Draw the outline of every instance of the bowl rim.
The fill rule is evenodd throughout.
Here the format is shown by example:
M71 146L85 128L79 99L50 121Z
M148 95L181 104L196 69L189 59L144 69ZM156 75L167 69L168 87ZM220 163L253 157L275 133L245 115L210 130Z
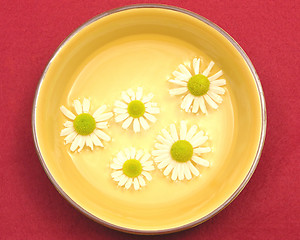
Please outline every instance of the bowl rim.
M244 51L234 39L226 32L221 28L209 20L191 11L175 6L160 4L134 4L132 5L128 5L106 11L92 18L79 27L64 39L55 51L42 74L35 93L32 112L32 131L36 150L41 164L46 174L58 192L77 210L92 220L105 226L123 232L142 235L152 235L173 233L191 228L200 224L208 220L220 212L230 204L235 199L248 183L258 164L264 144L266 135L267 118L266 105L264 95L260 80L252 63ZM188 15L197 19L198 20L203 22L216 30L224 36L235 48L241 55L247 64L254 78L260 99L261 115L261 133L258 148L253 162L246 176L240 185L230 197L217 208L205 216L197 220L184 225L168 229L152 230L147 230L133 229L116 225L112 223L103 220L87 211L68 196L66 192L61 188L52 175L45 162L38 144L36 128L36 114L37 102L42 83L53 61L64 46L79 32L84 28L96 21L109 15L127 10L138 9L142 8L155 8L159 9L170 10Z

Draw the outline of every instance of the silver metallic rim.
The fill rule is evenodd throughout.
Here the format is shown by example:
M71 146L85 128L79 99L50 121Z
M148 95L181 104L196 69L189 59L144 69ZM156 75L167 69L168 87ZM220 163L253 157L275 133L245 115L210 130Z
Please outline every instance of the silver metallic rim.
M91 219L106 226L123 232L146 235L165 234L179 231L187 229L202 223L211 218L222 210L234 200L247 184L255 170L258 164L264 144L266 133L266 126L267 122L266 107L264 96L260 80L249 58L240 46L223 30L212 22L197 14L184 9L172 6L156 4L139 4L135 5L130 5L108 11L101 14L93 18L82 25L71 34L60 44L45 69L38 84L33 104L32 121L32 128L35 145L38 156L46 174L54 186L61 195L78 210ZM42 83L48 70L56 56L68 41L84 28L96 21L106 16L122 11L134 9L138 9L140 8L156 8L170 10L186 14L195 18L205 23L219 32L236 48L246 62L255 80L256 86L259 94L260 100L262 120L262 127L258 149L255 158L251 167L244 180L237 189L223 204L207 215L193 222L177 227L168 229L156 230L140 230L127 228L115 225L105 221L88 212L71 199L61 188L56 181L49 170L41 153L37 139L36 128L36 113L37 101Z

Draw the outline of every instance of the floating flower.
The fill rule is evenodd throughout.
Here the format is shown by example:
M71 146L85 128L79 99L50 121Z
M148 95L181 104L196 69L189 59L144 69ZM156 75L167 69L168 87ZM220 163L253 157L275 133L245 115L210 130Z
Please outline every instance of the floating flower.
M120 151L117 155L117 157L113 159L113 163L110 166L114 171L111 175L114 181L117 181L119 186L124 186L127 190L133 185L134 189L137 190L146 185L144 177L150 182L152 178L149 172L150 171L154 170L153 161L148 159L152 156L148 153L146 153L142 150L135 151L137 150L134 148L127 148L123 150L125 151Z
M94 145L103 147L101 140L107 141L111 140L110 136L101 130L107 128L108 122L104 121L112 117L114 113L110 112L104 113L107 107L104 105L99 108L95 111L93 115L89 114L90 105L90 101L84 97L82 104L79 100L74 100L74 106L77 116L75 115L64 106L61 106L60 109L63 114L72 121L66 121L64 124L65 128L61 131L60 135L65 136L65 144L71 143L70 150L74 152L78 147L78 153L82 150L85 145L89 147L92 151Z
M174 71L173 74L176 78L168 80L170 82L178 85L182 87L169 90L170 95L181 95L185 94L181 104L181 108L187 112L191 111L196 114L200 109L203 113L207 113L205 101L209 105L214 109L218 109L218 104L222 103L223 99L220 95L224 95L225 91L221 86L223 86L227 83L225 79L219 79L223 74L222 69L215 74L209 77L209 74L214 65L214 61L211 61L206 69L201 73L199 73L201 58L193 58L193 66L194 76L187 68L187 67L182 64L179 65L179 71Z
M196 164L206 167L209 167L209 162L203 158L199 157L202 153L206 153L211 151L211 147L201 147L208 139L208 137L204 135L203 131L197 131L197 126L193 125L188 131L187 126L185 121L180 121L180 129L178 134L174 123L170 125L170 133L164 129L161 131L163 135L158 135L157 140L160 142L155 144L156 150L151 151L154 157L154 161L158 164L158 169L164 169L163 174L166 176L171 174L171 178L174 182L176 179L181 180L186 179L190 180L192 178L192 174L196 176L200 175L199 174L199 170L193 165Z
M121 128L127 129L133 122L133 128L134 132L140 132L141 126L145 130L149 129L149 125L147 120L154 123L157 119L151 114L158 114L160 111L156 103L150 102L153 97L153 93L143 97L143 89L139 86L136 93L131 89L127 90L127 92L122 92L122 97L123 101L116 101L115 104L114 113L116 114L115 121L120 122L124 121Z

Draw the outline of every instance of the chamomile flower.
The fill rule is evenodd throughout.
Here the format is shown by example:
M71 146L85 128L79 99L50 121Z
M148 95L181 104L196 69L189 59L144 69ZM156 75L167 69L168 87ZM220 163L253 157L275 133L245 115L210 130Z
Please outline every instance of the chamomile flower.
M152 151L152 155L154 156L154 160L157 164L157 167L162 170L165 176L171 175L171 179L174 181L178 179L178 180L191 179L193 175L198 176L199 172L195 165L199 165L205 167L209 167L210 163L206 160L198 156L211 151L211 147L205 147L201 146L208 140L208 137L204 135L204 131L197 131L197 125L193 125L188 131L186 121L181 121L180 124L179 135L177 131L175 124L170 124L170 133L165 129L161 130L162 135L158 135L157 140L159 141L155 145L155 150Z
M149 125L147 120L153 123L156 121L156 117L152 115L161 112L156 103L150 102L153 97L153 93L143 97L143 90L140 86L135 93L132 89L127 90L127 92L122 92L122 101L116 100L115 105L114 112L116 116L115 119L116 122L123 122L122 128L127 129L132 123L134 132L140 132L141 126L145 130L149 129Z
M222 69L213 75L209 76L210 72L214 65L214 61L211 61L205 70L200 74L200 65L202 65L200 58L194 58L192 63L193 67L193 71L188 69L187 67L182 64L179 65L179 71L174 71L173 74L175 77L175 79L169 79L168 81L175 84L179 85L181 87L169 90L170 95L184 95L181 105L181 108L187 112L191 111L196 114L200 110L206 114L207 110L205 102L214 109L218 109L218 104L222 103L223 100L221 96L225 93L225 89L221 87L226 84L226 79L219 79L223 74Z
M65 128L61 131L60 135L65 136L65 144L71 143L70 149L73 153L78 147L78 153L82 150L84 146L88 146L93 151L93 145L103 147L102 140L106 141L110 141L111 137L101 130L99 129L104 129L108 127L107 125L108 123L106 120L110 119L114 114L111 112L104 113L107 107L104 105L97 109L92 116L89 112L90 106L90 100L84 98L82 103L78 100L74 100L74 105L75 111L77 115L74 114L64 106L59 107L61 111L67 118L71 119L64 123Z
M148 153L146 153L142 150L135 151L137 150L134 148L127 148L123 150L125 151L120 151L117 155L113 160L113 163L109 166L115 171L111 175L114 181L117 181L119 186L124 186L128 190L132 185L135 190L138 190L146 185L145 178L151 182L152 178L149 172L150 171L154 170L153 161L148 159L152 156Z

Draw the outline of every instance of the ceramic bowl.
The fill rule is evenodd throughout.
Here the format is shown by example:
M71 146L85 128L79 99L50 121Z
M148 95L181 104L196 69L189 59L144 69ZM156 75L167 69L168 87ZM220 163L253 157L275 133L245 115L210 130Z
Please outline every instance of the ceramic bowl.
M192 12L175 7L163 5L146 4L128 6L112 10L101 14L88 21L65 39L56 51L46 68L38 85L34 102L32 122L35 145L42 165L49 178L61 195L82 213L97 222L118 230L139 234L157 234L173 232L189 228L207 220L222 210L238 195L248 182L258 163L263 146L266 130L266 114L265 103L261 84L253 66L244 51L226 32L208 20ZM157 170L153 173L153 179L142 191L126 191L118 187L111 179L109 165L113 154L123 146L135 146L151 150L155 136L164 125L179 121L189 116L208 133L213 151L206 156L211 163L211 167L202 171L200 176L188 182L173 182ZM88 97L93 100L92 109L101 104L106 104L112 108L114 100L118 98L122 90L143 85L145 91L153 91L161 105L161 118L149 132L135 136L129 131L124 131L112 121L109 130L114 139L111 144L106 144L104 149L98 148L92 152L85 148L81 153L70 153L69 147L63 144L63 138L59 136L65 119L59 110L61 104L72 108L72 101L77 98ZM212 60L223 70L227 83L223 102L217 111L210 110L208 116L202 115L192 116L180 111L179 102L169 98L166 80L179 64L196 57L201 56L207 61Z

